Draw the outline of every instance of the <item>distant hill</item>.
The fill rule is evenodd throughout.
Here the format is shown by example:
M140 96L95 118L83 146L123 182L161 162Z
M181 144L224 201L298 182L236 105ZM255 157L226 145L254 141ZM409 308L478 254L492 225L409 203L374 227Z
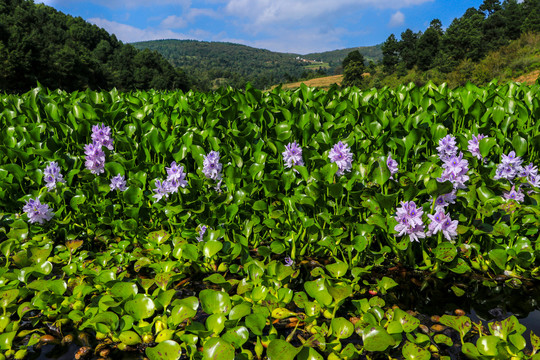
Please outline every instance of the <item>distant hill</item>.
M304 55L303 54L303 58L325 62L330 64L330 66L339 66L343 60L351 51L358 50L364 57L367 62L372 61L376 63L382 60L382 55L381 44L378 45L371 46L348 48L318 53L312 53Z
M145 89L187 89L189 85L184 74L176 69L159 54L154 52L136 50L133 46L124 44L102 29L85 21L79 17L75 18L58 11L52 7L26 0L0 1L0 91L13 92L24 92L36 86L38 82L47 87L54 89L59 88L68 91L90 89L110 89L114 87L120 90Z
M208 90L223 85L230 85L234 87L243 87L248 81L258 88L267 88L275 84L294 81L327 75L333 75L343 60L350 51L358 49L368 60L378 60L383 57L379 46L353 48L305 55L275 52L232 43L220 42L207 42L191 40L157 40L153 41L137 42L132 44L135 48L154 50L160 53L174 66L183 70L189 75L194 86L201 90Z

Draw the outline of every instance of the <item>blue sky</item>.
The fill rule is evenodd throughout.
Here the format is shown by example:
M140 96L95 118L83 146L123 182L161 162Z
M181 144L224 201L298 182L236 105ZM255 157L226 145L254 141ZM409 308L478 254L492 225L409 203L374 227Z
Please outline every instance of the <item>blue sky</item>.
M383 42L392 32L399 38L401 33L409 27L414 31L424 31L434 17L440 19L445 29L454 18L461 16L468 7L480 7L482 0L266 0L129 0L35 0L36 4L42 2L70 15L78 16L105 29L126 43L145 40L166 39L190 39L206 41L227 41L275 51L304 54L360 46L376 45Z

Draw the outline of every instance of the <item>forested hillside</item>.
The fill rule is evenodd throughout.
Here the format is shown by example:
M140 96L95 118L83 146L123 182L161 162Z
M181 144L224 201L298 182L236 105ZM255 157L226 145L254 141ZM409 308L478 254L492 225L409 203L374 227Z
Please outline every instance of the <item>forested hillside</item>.
M207 90L223 85L230 85L234 87L244 87L247 82L258 88L266 88L277 83L288 82L320 76L334 74L337 68L341 67L341 62L352 49L337 50L328 52L304 55L274 52L238 44L219 42L206 42L191 40L158 40L133 43L136 48L154 50L159 52L175 66L183 69L189 74L196 89ZM353 48L363 53L366 59L376 61L382 59L382 54L379 46ZM322 61L324 65L317 62Z
M121 90L142 89L187 89L189 85L186 77L182 70L173 68L159 53L148 51L140 51L131 46L122 43L102 29L85 21L81 17L76 18L64 14L51 7L25 0L0 0L0 91L15 92L23 92L35 87L38 81L47 88L58 88L70 91L88 88L97 89L109 89L115 87Z
M399 41L394 34L390 35L382 46L384 72L391 74L397 71L398 75L405 75L407 71L415 68L421 71L435 69L443 73L449 73L456 70L464 61L478 62L485 58L487 54L507 45L510 41L518 39L524 33L540 33L540 0L525 0L521 2L514 0L506 0L501 3L499 0L486 0L477 8L470 8L459 18L454 19L445 31L440 20L434 19L425 31L416 33L409 29L401 33Z

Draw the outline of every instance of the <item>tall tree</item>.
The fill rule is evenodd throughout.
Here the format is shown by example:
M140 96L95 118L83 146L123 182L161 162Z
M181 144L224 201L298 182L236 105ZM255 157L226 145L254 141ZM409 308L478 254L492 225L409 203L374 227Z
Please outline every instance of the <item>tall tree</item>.
M342 64L344 71L344 75L342 83L345 86L361 86L363 79L363 74L365 71L365 61L363 56L358 50L354 50L348 54L346 58L343 60Z
M427 70L431 67L434 60L438 55L440 44L440 37L439 33L435 28L429 27L422 35L418 41L417 51L417 64L419 69L423 71Z
M391 34L383 44L381 48L383 56L382 61L383 67L385 72L389 73L393 73L399 61L399 44L394 34Z
M536 0L524 0L522 3L523 14L526 14L526 18L524 20L521 28L522 32L540 32L540 1Z
M523 16L521 7L516 0L505 0L502 5L503 9L502 12L505 19L505 35L508 39L513 40L518 39L521 33L521 25L523 20Z
M418 33L414 33L411 29L407 29L406 31L401 34L401 39L399 43L399 52L401 60L404 64L407 69L412 69L416 65L417 59L417 45L419 37Z
M484 13L474 8L469 8L462 17L454 19L446 31L442 41L444 53L453 61L455 66L460 61L466 58L476 61L480 60L485 55L486 51L483 35L483 24L485 16Z

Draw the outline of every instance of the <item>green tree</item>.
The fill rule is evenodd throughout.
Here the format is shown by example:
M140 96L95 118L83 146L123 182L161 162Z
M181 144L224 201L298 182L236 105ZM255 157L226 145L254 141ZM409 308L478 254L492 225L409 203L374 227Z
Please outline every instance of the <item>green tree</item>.
M435 28L429 27L422 35L418 41L417 52L417 64L419 69L423 71L427 70L431 67L434 60L438 55L440 44L440 37L439 33Z
M416 65L417 59L417 49L419 34L415 33L410 29L408 29L401 34L401 39L399 43L399 52L401 60L404 64L407 69L412 69Z
M521 34L521 25L523 20L523 16L521 7L516 0L505 0L502 5L503 9L502 11L505 19L505 36L509 39L513 40L518 39Z
M348 54L346 58L343 60L342 64L344 71L344 75L342 84L345 86L361 86L363 81L363 75L365 71L365 61L363 56L358 50L354 50Z
M480 60L485 55L486 51L482 29L485 16L484 13L474 8L469 8L462 17L454 19L446 31L442 41L443 50L452 62L452 66L456 66L458 62L466 58L476 61Z
M383 56L382 60L383 68L386 73L393 73L395 70L395 68L399 61L399 45L397 40L394 34L391 34L387 39L382 45L382 52Z

